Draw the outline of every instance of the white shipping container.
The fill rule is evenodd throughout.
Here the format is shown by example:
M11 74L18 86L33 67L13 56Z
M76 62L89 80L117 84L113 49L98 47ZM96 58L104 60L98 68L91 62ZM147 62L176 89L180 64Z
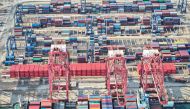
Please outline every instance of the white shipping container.
M159 51L155 49L150 49L152 50L143 50L143 57L149 57L154 55L155 54L159 54Z
M66 52L66 44L61 44L59 45L51 45L51 51L55 50L54 49L54 48L58 48L59 49L63 52Z
M145 5L139 5L139 11L144 11L145 9Z
M22 32L14 32L14 35L22 35Z
M114 55L118 55L118 54L123 56L124 54L123 50L109 50L108 52L108 56L111 57L116 56Z

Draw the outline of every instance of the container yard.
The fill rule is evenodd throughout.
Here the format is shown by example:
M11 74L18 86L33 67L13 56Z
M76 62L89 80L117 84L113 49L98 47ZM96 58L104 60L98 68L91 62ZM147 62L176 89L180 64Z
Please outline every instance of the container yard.
M90 0L0 0L0 109L190 109L190 1L186 0Z

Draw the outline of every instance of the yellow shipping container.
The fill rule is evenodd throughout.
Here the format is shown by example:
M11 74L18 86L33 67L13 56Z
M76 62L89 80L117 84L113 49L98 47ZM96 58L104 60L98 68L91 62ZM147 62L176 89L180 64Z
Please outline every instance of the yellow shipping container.
M91 107L90 109L101 109L99 108Z

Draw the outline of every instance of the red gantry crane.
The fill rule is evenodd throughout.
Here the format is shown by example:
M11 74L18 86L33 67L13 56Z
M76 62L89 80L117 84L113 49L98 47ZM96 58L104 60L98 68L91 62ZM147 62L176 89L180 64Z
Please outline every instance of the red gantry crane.
M168 103L168 97L167 92L164 85L164 78L163 65L162 60L159 54L159 52L153 49L147 49L143 51L143 57L141 61L141 66L140 81L141 85L145 92L153 88L157 95L159 102L163 105ZM152 81L151 83L150 79L151 77Z
M116 97L118 102L118 105L121 106L125 106L127 101L126 102L127 85L127 75L126 60L123 56L123 55L120 51L122 50L114 50L116 47L116 49L119 47L115 46L112 46L107 48L111 50L111 53L108 53L109 57L106 59L107 69L107 84L108 94Z
M69 97L69 91L70 77L70 73L69 75L70 70L69 68L68 53L66 51L62 51L59 47L57 48L53 48L53 50L49 52L49 58L48 69L49 77L48 75L49 83L49 91L50 99L54 100L53 95L54 94L58 94L59 97L59 94L65 90L66 90L66 98L68 101ZM63 85L63 80L66 83L64 84Z
M69 100L69 95L70 77L72 76L71 72L76 72L71 66L76 64L69 64L69 55L66 50L66 45L59 44L57 45L52 45L49 54L48 69L47 67L48 72L49 88L49 98L54 102L56 102L60 100L64 100L63 96L60 98L56 98L56 96L61 97L58 95L66 94L66 100ZM110 53L108 53L108 58L106 58L106 63L101 63L102 65L106 65L105 71L103 68L103 70L106 76L106 83L108 91L108 94L113 96L117 99L119 107L120 106L125 106L127 101L126 102L127 96L126 97L127 89L127 75L126 60L123 55L123 51L123 46L112 46L108 47ZM18 65L16 65L11 67L11 71L12 77L18 77L13 74L19 74L19 78L23 77L24 75L20 76L21 73L23 73L33 72L33 65L22 65L20 66L21 68L17 70ZM45 74L46 70L47 69L38 69L42 67L38 65L35 65L39 71L35 72L36 74L41 73L44 71ZM27 66L31 67L25 70L27 71L23 72L21 70L23 69L20 69L25 67ZM100 76L99 73L95 73L95 71L92 76ZM80 69L80 72L84 72L86 73L86 69ZM88 63L91 67L95 65L92 63ZM84 76L82 73L76 76ZM90 70L91 70L95 70L90 67L89 66ZM118 49L122 49L122 50L118 50ZM96 70L99 71L100 69ZM34 74L32 73L29 75ZM37 77L40 75L36 76Z

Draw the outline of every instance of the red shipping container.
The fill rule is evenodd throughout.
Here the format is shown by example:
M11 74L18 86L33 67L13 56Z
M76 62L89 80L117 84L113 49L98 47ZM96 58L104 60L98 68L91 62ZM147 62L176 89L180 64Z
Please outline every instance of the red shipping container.
M25 65L20 65L20 71L19 76L20 78L24 78L25 76L24 77L25 71Z
M26 65L22 67L24 67L24 77L29 78L30 74L29 76L29 71L30 65Z
M102 99L102 102L112 102L112 99Z
M87 76L86 73L87 68L85 67L87 67L86 64L87 63L82 63L84 64L80 64L82 75L83 76Z
M34 65L32 64L30 65L30 69L29 73L31 78L35 77L34 72Z
M176 68L174 63L164 63L163 66L163 70L164 74L172 74L170 73L175 74L176 72ZM138 64L137 66L137 70L139 73L140 75L141 69L141 64ZM148 71L149 75L150 73L150 69L148 69L148 65L145 65L145 71Z
M10 68L10 78L15 78L16 77L15 68L16 70L16 65L12 65Z
M180 50L179 53L181 56L182 57L189 57L189 54L187 50Z
M44 75L42 76L47 77L48 77L49 73L48 72L48 65L44 65Z
M44 75L44 65L39 65L39 77L43 77Z
M42 100L41 103L41 107L49 107L47 108L52 107L52 104L50 100Z
M71 71L71 74L72 76L76 76L76 66L72 65L74 64L69 64L71 65L69 66Z
M40 105L40 102L30 102L30 105Z
M100 104L90 104L90 108L100 108Z
M96 76L101 76L101 66L100 68L101 64L97 63L95 63L96 69Z
M106 76L107 72L106 64L104 63L100 63L101 65L101 74L102 76Z
M16 77L20 77L20 71L21 65L17 65L15 69L15 73Z
M92 71L91 69L92 72L92 76L95 76L96 74L96 68L95 63L92 63L91 66Z
M86 64L87 72L87 76L91 76L92 74L91 69L91 65L90 64Z
M61 71L61 75L64 76L66 76L66 72L64 71L66 71L64 67L63 67Z
M75 71L75 76L79 76L79 74L78 71L79 73L78 69L79 69L77 65L75 64L73 64L73 67Z
M40 109L40 105L29 105L29 109Z
M35 77L39 77L39 66L38 65L34 65L34 75Z
M81 76L82 74L81 73L81 69L80 64L75 64L76 66L76 74L77 76Z
M42 72L41 76L44 77L45 73L48 72L48 68L46 72L46 65L43 65L42 68Z

